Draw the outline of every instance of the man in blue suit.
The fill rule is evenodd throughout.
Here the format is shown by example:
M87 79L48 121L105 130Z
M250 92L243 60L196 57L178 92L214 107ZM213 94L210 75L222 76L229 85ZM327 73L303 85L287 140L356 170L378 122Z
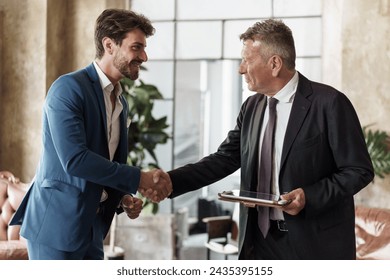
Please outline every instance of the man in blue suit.
M146 46L146 38L154 34L154 28L146 17L127 10L109 9L102 12L96 22L95 32L96 60L84 69L61 76L52 85L48 92L43 111L43 151L35 177L27 194L11 222L12 225L21 224L21 235L28 240L29 259L103 259L103 241L109 229L114 214L122 212L121 202L122 198L138 191L155 201L159 201L169 195L171 190L163 184L154 185L152 172L141 172L139 168L126 165L128 150L127 144L128 104L121 94L122 90L119 82L124 76L134 80L138 78L141 63L147 61ZM128 212L130 218L137 217L142 207L139 200L133 198L132 211Z

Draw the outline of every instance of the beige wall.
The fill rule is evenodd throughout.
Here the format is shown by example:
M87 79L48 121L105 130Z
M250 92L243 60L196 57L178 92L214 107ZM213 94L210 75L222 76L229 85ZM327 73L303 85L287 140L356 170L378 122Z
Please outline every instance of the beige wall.
M362 125L374 124L372 127L390 132L390 51L390 0L325 0L324 5L323 21L324 27L324 60L323 77L325 82L334 86L346 94L354 105ZM390 179L388 175L385 179L375 178L374 182L356 196L358 203L374 206L390 208Z
M3 59L3 81L1 91L0 120L1 126L0 147L0 169L9 169L26 179L30 179L39 154L40 123L40 110L45 91L46 59L45 49L46 45L46 6L44 0L34 1L0 1L0 8L3 12L3 44L1 52Z
M94 23L98 15L106 8L112 7L125 8L127 0L85 0L81 1L73 0L36 0L32 1L18 0L0 0L0 10L3 14L2 23L2 38L3 44L0 52L3 58L2 63L2 81L0 89L0 170L8 169L25 181L31 180L34 174L41 150L41 111L46 93L50 85L59 75L83 67L93 61L95 52L93 37Z
M40 152L41 112L43 102L49 86L59 75L85 66L93 60L95 52L93 38L94 21L102 10L109 7L127 8L127 0L58 0L54 1L46 0L27 1L23 0L0 0L0 10L3 14L2 25L2 44L0 53L2 57L1 70L3 74L0 90L0 170L9 169L26 181L33 177ZM390 132L390 93L390 66L390 0L385 0L324 0L323 24L324 28L323 69L324 81L344 92L351 100L355 107L363 125L374 123L376 127ZM358 202L390 208L390 189L389 178L384 180L378 179L358 196Z

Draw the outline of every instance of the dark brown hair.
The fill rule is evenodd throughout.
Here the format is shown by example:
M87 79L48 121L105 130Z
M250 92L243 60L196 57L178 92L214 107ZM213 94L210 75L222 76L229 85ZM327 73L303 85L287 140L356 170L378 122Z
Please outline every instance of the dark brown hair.
M252 26L248 28L246 32L240 35L240 40L245 41L249 39L255 41L260 41L265 48L262 51L263 59L265 60L269 59L273 55L279 55L282 59L286 66L289 70L295 69L295 63L296 55L294 41L291 29L287 26L280 20L274 19L268 19L261 22L257 22Z
M104 53L104 48L102 44L102 39L105 37L111 38L116 44L121 45L122 41L125 37L127 33L135 29L139 29L148 37L154 34L155 30L150 21L150 20L141 14L138 14L132 11L119 9L105 9L96 20L95 31L96 58L101 58Z

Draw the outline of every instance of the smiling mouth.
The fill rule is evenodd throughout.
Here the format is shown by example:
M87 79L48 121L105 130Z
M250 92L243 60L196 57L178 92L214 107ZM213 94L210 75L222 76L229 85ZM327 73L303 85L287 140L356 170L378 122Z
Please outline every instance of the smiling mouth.
M140 67L142 63L143 62L137 61L133 61L129 64L132 66L135 66L139 68L140 68Z

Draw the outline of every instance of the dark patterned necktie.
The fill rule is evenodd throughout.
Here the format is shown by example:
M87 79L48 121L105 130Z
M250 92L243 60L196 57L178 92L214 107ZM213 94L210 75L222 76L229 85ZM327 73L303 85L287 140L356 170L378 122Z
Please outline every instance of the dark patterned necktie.
M272 185L273 154L274 144L274 138L276 119L276 105L278 100L274 98L269 98L268 102L269 118L264 134L261 151L260 160L260 165L258 177L258 185L257 192L263 193L270 194ZM270 225L269 216L269 207L257 207L258 211L258 222L259 228L265 238L267 234Z

